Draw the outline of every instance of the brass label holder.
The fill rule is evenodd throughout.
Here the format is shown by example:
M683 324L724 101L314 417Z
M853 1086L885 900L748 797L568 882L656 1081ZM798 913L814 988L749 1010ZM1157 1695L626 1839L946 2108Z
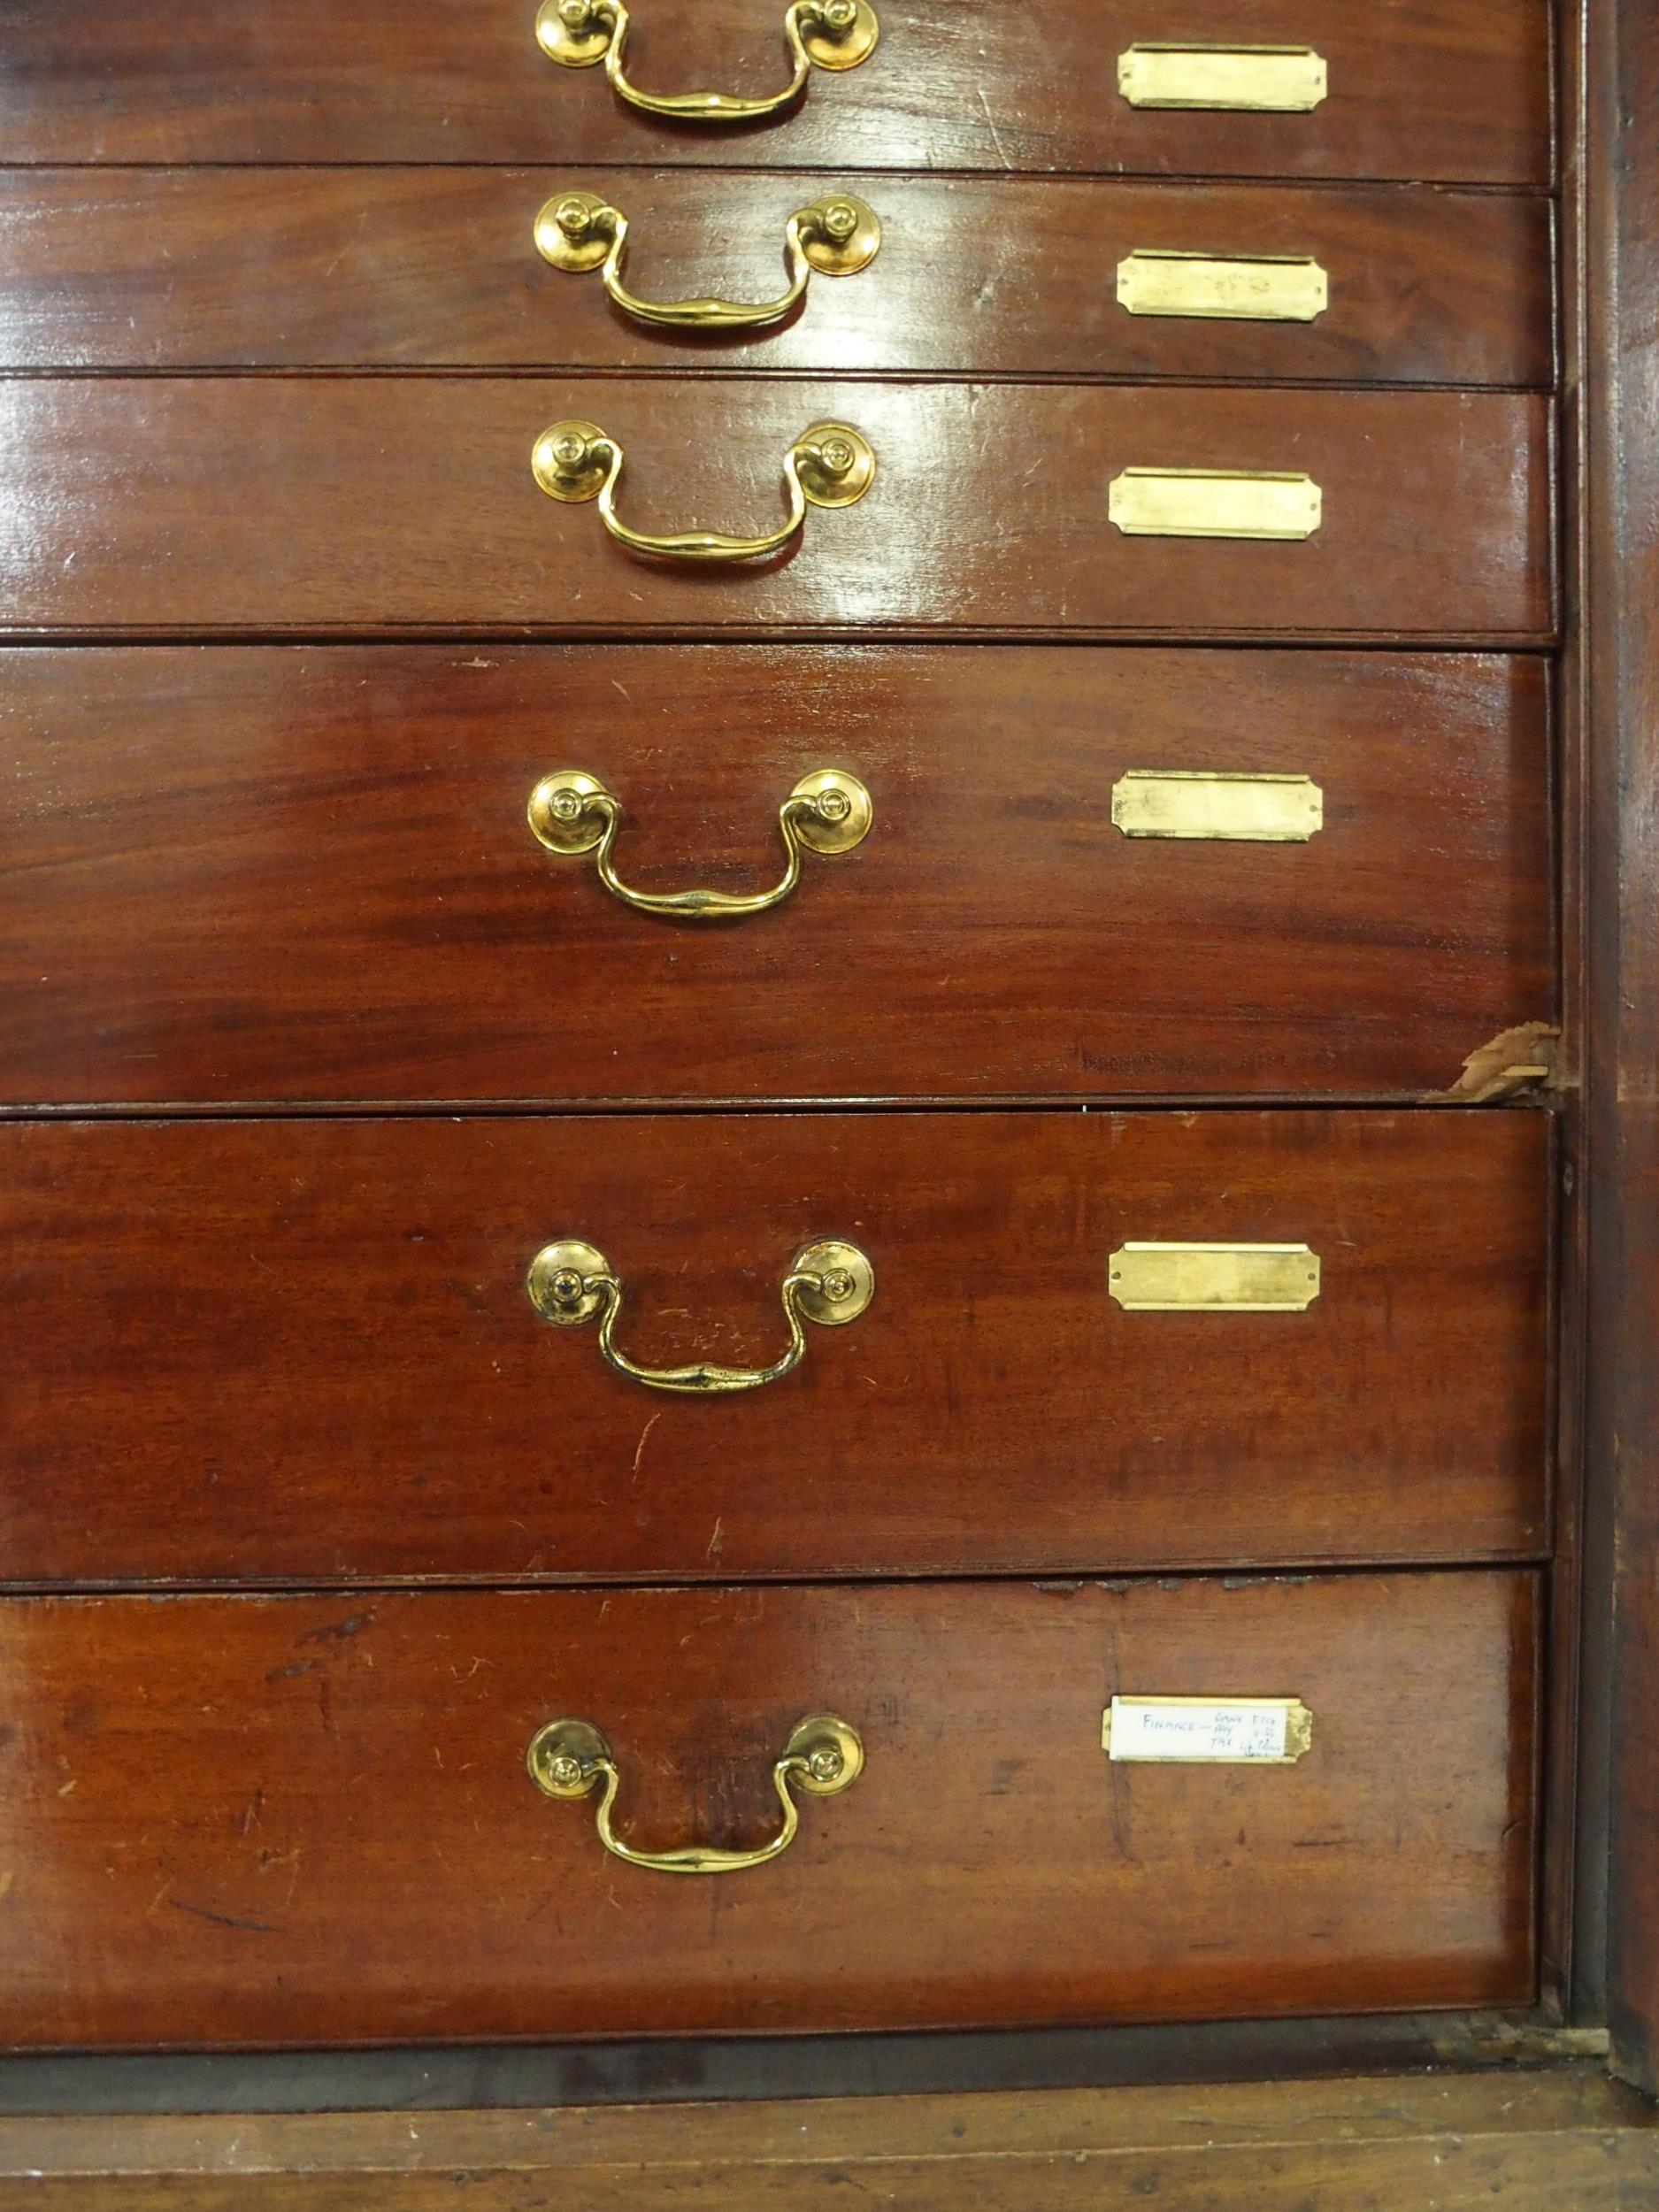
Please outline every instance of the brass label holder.
M1115 1696L1102 1716L1102 1746L1112 1762L1222 1764L1295 1764L1311 1750L1313 1717L1308 1707L1296 1698L1149 1696Z
M1127 1312L1303 1312L1319 1297L1322 1261L1306 1244L1129 1241L1110 1255L1107 1279L1111 1298Z
M1321 488L1303 472L1131 466L1113 480L1109 489L1109 519L1125 535L1293 541L1309 539L1320 528L1323 517Z
M1133 315L1311 323L1329 304L1329 280L1322 264L1309 256L1211 255L1185 250L1136 249L1117 265L1117 297L1122 308Z
M1305 775L1233 772L1130 770L1118 780L1112 791L1111 820L1123 835L1131 839L1269 842L1307 842L1324 826L1324 795L1321 787Z
M1325 58L1310 47L1294 45L1242 45L1141 42L1129 47L1118 58L1118 84L1120 96L1135 109L1178 109L1305 114L1318 107L1328 95L1328 68Z

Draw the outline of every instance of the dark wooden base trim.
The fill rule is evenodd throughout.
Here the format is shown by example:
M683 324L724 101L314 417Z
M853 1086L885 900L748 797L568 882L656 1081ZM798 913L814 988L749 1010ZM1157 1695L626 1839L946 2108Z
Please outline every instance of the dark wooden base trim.
M1486 2076L1235 2085L596 2109L288 2116L133 2120L19 2120L0 2123L0 2212L430 2212L464 2201L469 2212L528 2212L557 2203L564 2212L757 2212L850 2200L908 2212L1103 2212L1154 2203L1192 2212L1463 2212L1500 2203L1509 2212L1639 2212L1659 2194L1659 2114L1582 2064L1517 2078Z
M1026 2093L1418 2073L1438 2069L1514 2073L1605 2057L1605 2031L1563 2028L1538 2010L1459 2012L1010 2032L685 2039L266 2054L41 2055L0 2057L0 2139L12 2122L43 2115L116 2118L396 2111L420 2113L801 2099L974 2095L995 2090Z

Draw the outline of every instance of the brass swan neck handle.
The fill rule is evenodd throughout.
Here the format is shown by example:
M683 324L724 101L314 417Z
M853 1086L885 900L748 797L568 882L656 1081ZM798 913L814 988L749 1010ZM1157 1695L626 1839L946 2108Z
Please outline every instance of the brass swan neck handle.
M780 1357L762 1368L734 1368L711 1363L696 1363L675 1368L652 1369L635 1363L615 1343L615 1333L625 1299L622 1281L595 1246L568 1238L545 1246L531 1263L525 1289L532 1305L541 1318L556 1327L580 1326L599 1315L599 1349L614 1371L646 1386L680 1394L711 1396L749 1392L783 1379L801 1363L807 1347L803 1320L835 1327L854 1321L865 1310L874 1294L874 1271L865 1253L842 1240L822 1240L799 1250L784 1279L780 1294L790 1340Z
M595 501L607 534L627 549L641 555L698 562L729 562L761 559L782 550L803 531L807 507L840 508L856 504L871 487L876 466L874 452L858 430L839 423L818 423L803 433L784 456L784 471L787 515L780 528L754 538L700 530L653 536L626 525L616 511L617 489L625 458L621 444L589 421L565 420L549 426L534 442L531 466L537 484L549 496L565 504Z
M869 265L879 250L880 220L864 202L849 194L833 194L796 210L786 221L784 237L787 282L784 293L767 302L746 303L705 296L664 303L645 300L626 288L623 274L630 229L628 219L619 207L590 190L571 189L555 195L543 204L534 225L536 250L551 266L571 273L599 269L606 295L621 311L647 325L695 331L761 329L780 323L802 303L813 272L831 278L856 274Z
M596 872L608 892L635 911L666 918L696 920L738 918L760 914L779 906L795 892L800 879L803 849L826 857L845 854L863 841L873 819L869 790L853 775L836 770L818 771L800 780L781 804L777 816L787 857L784 874L772 887L753 894L732 894L704 887L662 895L634 890L621 880L613 862L614 846L625 815L621 802L590 774L574 770L557 772L537 783L526 808L530 828L545 849L563 856L595 855Z
M619 1770L605 1735L591 1722L569 1718L551 1722L537 1732L527 1750L526 1765L535 1786L551 1799L571 1801L589 1795L597 1783L603 1786L595 1816L598 1837L605 1850L633 1866L671 1874L714 1875L754 1869L778 1858L795 1839L800 1823L795 1790L818 1796L835 1795L851 1786L864 1769L864 1748L858 1732L836 1715L810 1715L795 1724L772 1768L772 1778L783 1817L779 1832L763 1846L749 1850L731 1850L695 1844L655 1852L638 1849L617 1836L611 1816L620 1785Z
M742 125L785 114L804 93L812 66L838 73L859 65L875 50L880 24L870 0L793 0L784 14L783 35L791 65L790 80L779 93L754 98L704 90L672 95L653 95L634 85L626 74L625 56L632 20L625 0L542 0L535 22L536 41L548 58L565 67L585 68L602 63L613 93L640 112L671 120L715 126Z

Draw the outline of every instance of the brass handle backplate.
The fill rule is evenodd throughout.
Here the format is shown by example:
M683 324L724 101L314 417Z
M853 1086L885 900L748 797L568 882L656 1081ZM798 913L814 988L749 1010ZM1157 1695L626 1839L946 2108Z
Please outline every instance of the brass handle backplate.
M812 273L835 277L856 274L869 265L879 249L880 221L864 203L848 194L833 194L795 211L785 225L786 289L771 302L744 303L705 296L665 303L647 301L628 290L622 277L629 231L628 219L618 207L592 191L572 189L554 195L542 205L534 227L536 249L545 261L563 271L579 273L598 268L606 294L620 311L649 325L697 331L763 329L784 320L803 301Z
M791 1340L783 1355L764 1369L740 1369L704 1362L661 1370L642 1367L620 1350L613 1340L624 1298L624 1285L601 1253L584 1240L565 1239L546 1245L530 1263L526 1287L531 1304L543 1320L557 1327L581 1326L598 1314L600 1352L614 1371L649 1387L683 1394L718 1395L750 1391L780 1380L798 1367L807 1349L803 1318L821 1325L843 1326L865 1311L874 1294L874 1271L867 1256L855 1245L837 1239L817 1241L798 1251L781 1286L781 1301Z
M762 558L782 550L803 531L807 506L833 509L852 506L868 491L877 469L874 452L858 430L839 423L819 423L809 428L787 452L783 464L788 514L780 529L756 538L700 531L652 536L632 529L616 513L616 491L625 457L621 445L589 421L565 419L545 429L532 449L532 468L538 486L553 499L570 504L597 500L602 522L611 537L634 553L696 562L730 562Z
M759 1867L780 1856L795 1839L800 1821L794 1789L818 1796L831 1796L850 1787L863 1770L864 1751L860 1737L849 1723L833 1715L813 1715L796 1724L772 1769L772 1780L782 1813L780 1831L764 1845L744 1852L693 1845L653 1853L637 1849L617 1837L611 1816L619 1786L619 1770L604 1734L592 1722L563 1718L542 1726L529 1745L526 1764L538 1788L554 1800L580 1800L603 1781L603 1792L596 1813L597 1834L606 1851L636 1867L674 1874L713 1875Z
M670 894L650 894L631 888L618 879L612 853L623 817L622 803L593 776L580 771L560 771L541 780L531 795L527 812L532 832L546 849L559 855L580 856L594 851L599 879L614 896L638 912L676 919L722 919L757 915L779 905L793 893L800 880L803 849L826 857L845 854L862 841L873 820L871 794L856 778L841 771L823 769L801 779L780 807L778 819L787 855L783 877L769 889L745 895L709 888L695 888Z
M717 125L741 124L774 117L786 111L804 92L811 66L839 73L859 65L874 50L879 35L879 22L869 0L792 0L784 15L783 34L792 68L791 78L780 92L757 99L704 91L667 96L648 94L629 81L625 73L625 53L631 19L625 0L542 0L534 23L537 42L550 59L564 66L582 68L603 62L609 84L621 99L641 112L680 121Z

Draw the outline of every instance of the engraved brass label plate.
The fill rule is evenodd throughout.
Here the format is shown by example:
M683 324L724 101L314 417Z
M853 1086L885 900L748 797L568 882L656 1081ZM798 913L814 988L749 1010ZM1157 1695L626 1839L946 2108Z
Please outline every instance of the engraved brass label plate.
M1146 839L1287 842L1307 841L1324 826L1322 787L1304 775L1134 770L1126 772L1113 787L1111 816L1114 826L1126 837Z
M1284 541L1304 541L1318 530L1323 518L1321 488L1304 473L1198 469L1130 467L1112 480L1109 492L1109 519L1125 535Z
M1312 1748L1312 1714L1299 1699L1203 1698L1182 1696L1115 1697L1102 1717L1102 1745L1112 1761L1176 1763L1294 1764Z
M1133 315L1310 322L1328 306L1329 287L1325 269L1312 257L1277 256L1213 256L1179 250L1136 250L1118 265L1117 296L1120 305Z
M1304 1244L1130 1242L1110 1255L1108 1283L1112 1298L1127 1311L1302 1312L1320 1294L1321 1259Z
M1146 109L1188 109L1308 113L1324 102L1328 91L1328 65L1313 49L1301 46L1232 46L1142 42L1130 47L1118 57L1118 77L1119 94L1132 106Z

